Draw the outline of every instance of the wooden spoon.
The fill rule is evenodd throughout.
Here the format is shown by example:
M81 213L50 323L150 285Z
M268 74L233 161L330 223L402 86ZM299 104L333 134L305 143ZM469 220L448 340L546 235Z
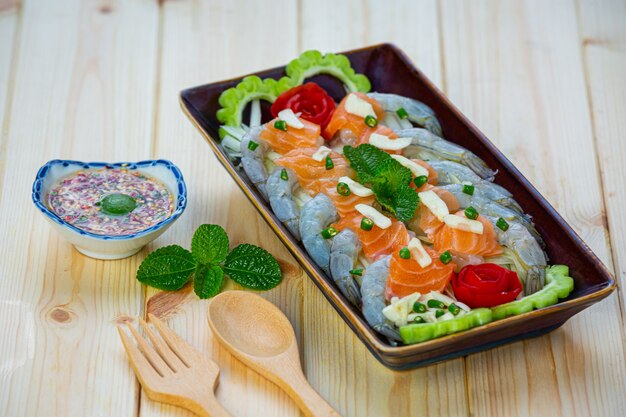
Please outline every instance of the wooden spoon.
M255 294L243 291L227 291L216 296L209 303L207 316L209 324L216 338L238 359L282 388L296 403L303 412L311 416L340 416L310 385L302 372L295 333L287 317L270 302Z

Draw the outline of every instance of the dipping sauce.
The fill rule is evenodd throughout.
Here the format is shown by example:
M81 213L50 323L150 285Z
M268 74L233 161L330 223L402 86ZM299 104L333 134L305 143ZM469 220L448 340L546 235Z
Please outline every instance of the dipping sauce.
M120 236L133 234L146 229L164 220L172 214L174 207L173 195L163 183L143 173L123 168L102 168L79 171L60 180L51 190L48 195L48 205L51 210L66 222L85 231L101 235Z

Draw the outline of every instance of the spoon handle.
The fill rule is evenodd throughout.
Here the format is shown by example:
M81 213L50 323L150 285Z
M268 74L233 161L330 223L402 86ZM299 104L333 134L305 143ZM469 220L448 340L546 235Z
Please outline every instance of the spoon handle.
M308 382L300 369L299 372L283 373L282 378L285 384L282 386L286 393L295 401L298 406L306 415L314 417L340 417L340 414L335 411L314 389Z

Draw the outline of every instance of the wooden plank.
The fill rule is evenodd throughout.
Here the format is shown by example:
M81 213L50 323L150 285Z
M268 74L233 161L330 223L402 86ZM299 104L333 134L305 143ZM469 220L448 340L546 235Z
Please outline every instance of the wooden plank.
M12 100L13 88L12 80L15 75L14 57L17 55L18 49L16 46L16 35L18 31L20 11L20 4L18 0L5 0L0 2L0 181L4 172L4 167L6 144L7 129L11 114L7 114ZM0 184L0 194L2 189Z
M150 155L156 53L157 9L153 2L120 1L113 3L75 1L62 2L28 1L23 5L12 101L8 113L5 170L0 201L0 235L11 238L0 241L0 315L8 320L0 320L0 386L0 415L13 416L57 415L62 416L106 415L133 416L136 409L136 382L125 357L114 326L128 315L135 316L141 311L143 291L131 276L137 265L137 257L119 261L97 261L80 255L51 228L31 203L28 193L35 172L43 162L54 157L90 160L139 159Z
M442 9L447 94L504 152L557 208L607 265L612 264L603 217L603 208L592 134L578 35L576 10L573 3L565 1L544 2L484 1L468 3L444 1ZM560 329L547 336L470 356L467 361L471 413L478 415L622 415L625 408L624 352L617 296L612 297L576 316ZM586 175L580 175L582 166Z
M165 1L162 6L162 14L159 95L154 156L167 158L179 165L187 182L190 201L186 212L174 227L153 244L153 248L174 243L189 246L193 231L202 223L218 223L228 231L232 246L245 242L260 245L279 258L284 270L283 282L274 290L260 294L280 307L290 319L302 344L300 318L303 299L302 282L308 279L216 159L202 137L182 113L177 100L180 90L285 63L296 55L295 3L286 0L256 5L243 1L219 2ZM215 360L221 368L220 383L217 392L218 399L232 415L243 416L271 415L282 416L295 416L300 414L294 403L276 386L234 358L213 339L206 321L206 301L198 300L193 292L163 305L153 302L168 295L148 288L146 310L168 317L168 323L183 337ZM156 403L142 396L140 407L140 416L171 415L192 415L181 409ZM245 36L237 36L235 28L245 28ZM281 15L281 25L267 25ZM230 282L225 287L231 289L237 287ZM282 39L277 48L276 39Z
M626 157L626 121L623 116L626 112L626 104L623 99L626 95L626 24L626 3L618 1L600 3L592 1L579 1L578 15L588 89L591 102L592 120L598 160L602 181L616 277L619 283L626 283L626 236L623 232L626 222L626 212L623 208L626 204L626 169L623 162ZM621 286L617 288L621 296L622 318L626 320L626 296Z
M321 394L339 407L339 411L345 416L422 415L464 415L468 414L464 359L459 359L413 371L393 372L377 362L338 315L332 311L324 297L309 282L305 282L304 327L305 351L304 356L309 379L313 384L322 388ZM300 50L317 49L324 51L341 51L377 43L392 41L402 48L435 83L442 84L437 5L435 1L403 1L394 3L394 8L382 2L339 2L329 1L302 2L300 22L301 27ZM319 15L319 10L333 10L324 15L323 22L309 17Z

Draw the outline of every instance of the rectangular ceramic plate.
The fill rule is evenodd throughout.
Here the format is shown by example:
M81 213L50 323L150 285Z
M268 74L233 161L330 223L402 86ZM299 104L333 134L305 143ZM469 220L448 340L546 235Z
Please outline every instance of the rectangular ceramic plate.
M383 44L344 53L350 60L356 72L367 75L372 84L372 91L399 94L416 98L430 106L436 113L443 128L444 136L474 152L492 168L498 170L496 182L511 191L524 210L533 217L537 228L545 240L550 264L564 264L569 266L571 275L575 281L575 288L568 298L553 306L497 321L466 331L413 345L393 347L367 325L359 311L349 304L331 280L314 263L300 243L293 238L277 219L242 171L236 168L219 145L218 123L215 112L219 109L218 97L225 90L236 85L241 78L214 83L184 90L180 97L183 110L203 135L220 161L267 222L286 245L340 315L379 361L392 369L408 369L482 350L502 344L544 334L560 326L576 313L606 297L615 289L615 281L597 257L555 210L511 163L420 71L415 68L405 54L393 45ZM312 79L326 89L338 102L345 94L339 82L323 74ZM284 66L253 74L263 78L279 78L284 75ZM267 105L264 109L264 120L270 120Z

